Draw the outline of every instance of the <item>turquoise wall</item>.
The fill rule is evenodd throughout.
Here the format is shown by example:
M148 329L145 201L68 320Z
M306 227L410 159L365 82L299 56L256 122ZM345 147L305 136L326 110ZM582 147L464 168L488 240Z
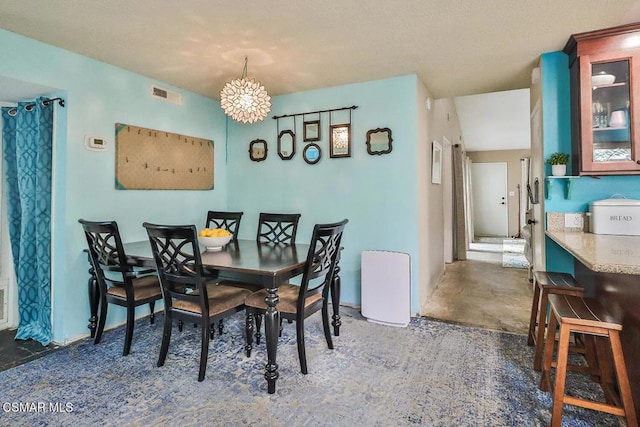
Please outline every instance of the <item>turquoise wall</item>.
M302 119L297 120L297 153L292 160L282 161L276 153L276 122L270 118L256 125L242 125L227 119L216 101L80 55L5 31L0 29L0 76L52 88L48 95L65 97L66 108L57 107L57 136L54 150L53 263L53 341L64 343L86 336L89 313L87 298L88 263L83 250L87 246L77 219L118 220L124 242L147 239L141 223L145 221L174 224L203 224L208 209L236 209L245 211L240 237L253 239L259 211L289 211L302 213L298 241L308 241L314 224L348 218L342 261L343 302L360 304L360 254L362 250L388 250L409 253L412 259L412 313L418 312L418 255L416 107L416 75L274 97L272 114L287 114L346 106L359 105L352 115L352 154L350 158L330 159L328 145L329 115L322 114L322 159L317 165L307 165L302 158ZM114 189L115 152L114 125L118 122L214 140L215 146L215 189L208 191L124 191ZM366 153L365 138L367 130L387 126L393 131L393 151L389 155L371 156ZM151 83L182 93L183 105L179 106L149 97ZM250 162L248 155L249 142L257 138L267 139L270 152L265 162ZM111 143L107 152L91 152L84 148L84 135L100 135ZM124 322L125 309L110 305L107 328ZM348 114L334 113L333 124L348 122ZM282 121L280 129L292 128L292 122ZM137 315L146 315L147 307L139 307Z
M357 109L352 112L352 153L350 158L329 158L329 114L321 115L322 139L319 143L323 155L319 163L312 165L305 163L302 157L303 142L302 117L296 119L296 154L292 160L284 161L277 155L277 122L270 117L263 122L250 126L230 122L228 148L229 166L229 208L245 212L240 237L254 238L259 211L298 212L302 213L297 241L308 241L315 223L349 219L343 239L344 250L341 261L342 302L360 305L360 255L363 250L384 250L410 253L412 260L412 312L418 312L417 284L418 270L417 166L416 121L416 75L316 90L274 97L271 115L291 114L357 105ZM367 153L365 143L367 130L386 126L392 130L393 150L389 155L372 156ZM248 155L249 142L257 138L268 141L268 158L261 162L252 162ZM333 124L348 122L348 113L338 112L333 114ZM293 128L293 119L281 119L280 130ZM309 115L306 120L317 120L317 115ZM389 284L392 293L394 284Z
M567 55L562 52L544 53L541 58L542 77L543 123L544 155L545 159L552 153L558 151L571 153L570 102L570 81ZM563 184L554 182L550 193L545 201L545 212L587 212L589 203L596 200L608 199L615 194L621 194L628 198L635 199L640 199L640 176L603 176L598 178L582 177L573 181L571 199L565 199ZM546 270L574 273L573 262L573 257L548 238L546 238ZM551 175L551 165L545 165L545 176ZM571 163L567 169L571 171Z
M146 239L141 223L146 220L164 223L187 223L204 224L207 209L226 209L227 197L225 138L225 117L216 101L153 80L149 78L5 31L0 29L0 76L54 88L51 94L64 96L66 108L57 107L57 138L54 152L53 253L53 340L62 344L86 335L89 312L87 298L88 262L83 250L86 246L78 219L117 220L125 241ZM215 142L215 189L208 191L123 191L114 189L115 152L114 125L118 122L210 139ZM183 105L179 106L150 98L151 83L179 91L183 96ZM91 152L84 148L84 135L100 135L108 138L111 145L107 152ZM110 305L107 326L123 323L124 309ZM139 307L138 314L148 313L147 307Z

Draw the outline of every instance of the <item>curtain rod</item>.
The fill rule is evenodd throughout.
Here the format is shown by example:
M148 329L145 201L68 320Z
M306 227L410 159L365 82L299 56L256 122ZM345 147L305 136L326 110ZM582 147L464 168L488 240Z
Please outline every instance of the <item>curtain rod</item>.
M324 113L329 112L345 110L353 110L359 108L355 105L350 107L345 107L333 109L321 110L302 113L291 114L287 114L278 116L273 116L272 118L277 120L278 119L287 117L304 116L302 115L313 114Z
M63 98L58 97L56 98L50 99L46 99L42 100L43 105L47 106L51 103L57 101L60 106L63 107L65 106L65 102ZM8 113L14 115L17 111L17 107L14 107L10 109L9 108ZM35 101L34 103L30 103L25 105L25 109L29 109L36 105Z

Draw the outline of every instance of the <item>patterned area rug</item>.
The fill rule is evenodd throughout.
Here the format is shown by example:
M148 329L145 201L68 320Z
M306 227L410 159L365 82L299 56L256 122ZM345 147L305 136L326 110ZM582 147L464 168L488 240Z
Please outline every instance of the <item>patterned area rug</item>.
M522 268L528 268L529 264L524 254L524 249L525 243L524 239L503 239L503 250L502 261L503 267Z
M163 425L200 426L417 426L541 426L550 424L551 395L538 389L539 374L532 370L533 349L525 345L527 337L443 323L422 318L412 320L407 328L395 328L367 322L353 309L343 308L341 335L334 340L335 350L326 349L319 314L309 318L306 325L309 375L300 374L295 341L295 325L285 324L278 350L280 374L276 394L268 396L263 376L266 353L264 344L255 347L251 358L246 358L243 351L244 317L241 313L226 321L226 332L211 343L206 379L197 383L200 330L185 326L181 334L175 327L165 367L155 367L161 339L163 315L158 315L156 325L149 325L147 319L138 320L130 356L121 357L124 334L122 327L106 333L101 344L94 345L88 340L66 347L45 357L0 373L0 381L3 385L0 424L15 426ZM565 426L619 426L616 417L566 405L563 420ZM597 394L597 389L583 376L571 377L568 387L581 397Z

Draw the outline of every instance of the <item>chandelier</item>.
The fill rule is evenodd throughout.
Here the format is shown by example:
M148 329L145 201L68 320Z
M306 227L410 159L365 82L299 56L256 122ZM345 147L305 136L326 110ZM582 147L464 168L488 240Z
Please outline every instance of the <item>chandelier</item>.
M224 111L226 115L239 122L246 123L252 123L263 120L271 110L271 106L270 97L267 93L265 88L258 82L252 78L247 78L247 67L248 59L246 56L243 71L241 79L235 79L225 84L220 94L221 100L221 107Z

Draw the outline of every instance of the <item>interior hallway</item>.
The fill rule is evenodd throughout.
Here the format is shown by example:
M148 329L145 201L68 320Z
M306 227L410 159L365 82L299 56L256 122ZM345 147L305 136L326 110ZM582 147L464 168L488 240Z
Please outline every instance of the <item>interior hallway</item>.
M447 264L443 280L434 291L422 312L424 316L455 323L527 335L533 291L528 279L528 270L524 268L513 268L503 267L503 248L502 239L481 239L484 241L472 244L467 254L467 260Z

